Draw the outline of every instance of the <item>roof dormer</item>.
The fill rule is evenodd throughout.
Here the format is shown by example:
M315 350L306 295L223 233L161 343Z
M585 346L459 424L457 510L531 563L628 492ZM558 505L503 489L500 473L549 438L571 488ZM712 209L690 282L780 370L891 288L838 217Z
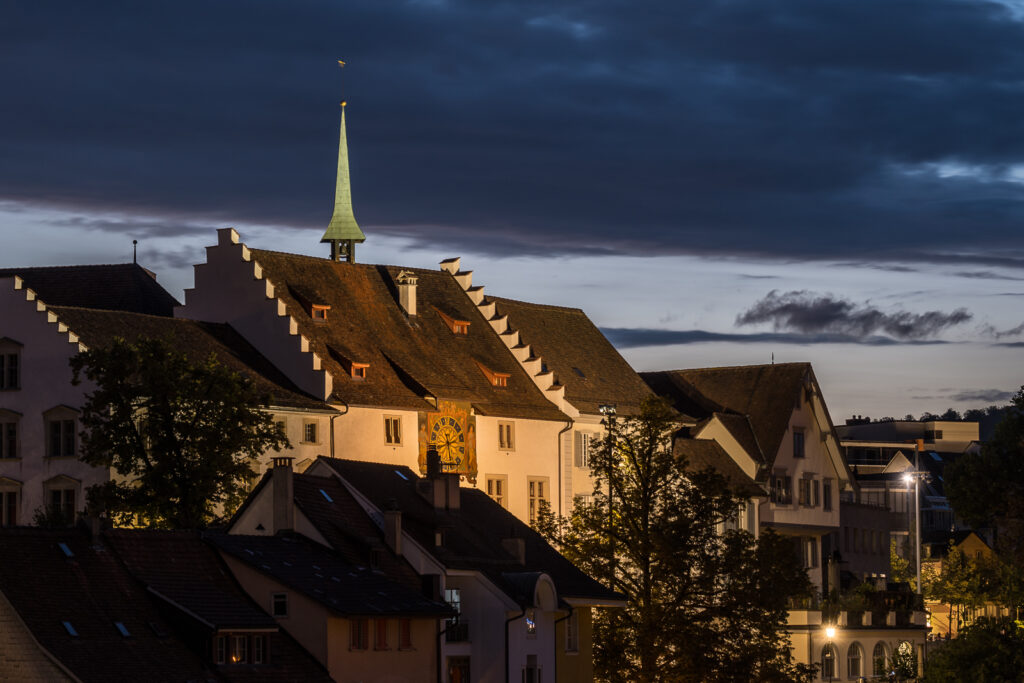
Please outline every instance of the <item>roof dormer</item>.
M308 287L300 285L288 285L289 291L302 307L309 316L315 321L326 321L331 307L324 297L314 290Z
M337 362L338 362L349 376L355 379L366 379L368 370L370 363L355 359L355 355L349 352L344 352L332 345L328 345L328 351L330 356Z
M480 369L487 378L490 384L495 387L507 387L508 380L510 376L510 373L494 371L478 361L475 361Z
M444 313L444 312L435 307L435 310L448 327L453 334L468 335L470 321L457 319Z

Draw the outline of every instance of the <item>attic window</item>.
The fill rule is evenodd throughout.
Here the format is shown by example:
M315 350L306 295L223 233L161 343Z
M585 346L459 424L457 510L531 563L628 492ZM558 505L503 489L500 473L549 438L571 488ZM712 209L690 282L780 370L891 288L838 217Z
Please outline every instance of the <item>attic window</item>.
M123 622L118 621L115 622L115 626L121 635L126 638L132 636L128 630L125 626Z
M315 320L327 320L329 309L330 311L330 306L326 305L311 305L310 316Z
M494 371L478 362L476 363L486 377L491 385L495 387L507 387L507 383L510 373Z
M368 363L364 363L352 362L350 365L350 373L353 378L361 379L365 379L367 375Z
M329 496L329 494L322 489L319 489L319 491L326 501L330 503L333 503L333 499Z
M574 366L572 369L578 376L586 380L586 376L584 372L579 368Z
M63 553L64 553L66 557L70 558L74 556L73 552L72 552L67 544L63 542L58 542L58 546Z
M331 307L320 293L313 289L302 285L295 285L289 284L288 289L292 295L313 320L326 321Z
M78 637L78 633L71 623L68 621L63 621L62 624L65 629L70 636L74 637Z
M453 318L447 315L439 309L435 308L438 314L449 328L451 332L455 334L468 335L468 333L470 322Z

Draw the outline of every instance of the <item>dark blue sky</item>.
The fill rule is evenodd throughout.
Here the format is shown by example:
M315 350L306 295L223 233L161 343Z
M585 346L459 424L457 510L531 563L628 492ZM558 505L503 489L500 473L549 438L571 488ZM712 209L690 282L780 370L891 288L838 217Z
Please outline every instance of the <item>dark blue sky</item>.
M227 224L275 226L282 243L322 228L330 214L340 93L347 101L356 214L369 237L401 239L407 248L477 254L492 260L516 257L711 257L737 278L766 263L772 279L730 303L726 286L715 333L777 332L835 344L835 332L878 347L879 332L896 342L916 340L857 325L867 319L940 322L927 339L974 324L969 340L994 340L1024 320L1018 304L1024 267L1024 26L1013 4L962 0L733 0L694 2L610 2L306 1L48 2L9 0L0 15L0 199L9 214L58 211L69 234L211 243L211 228ZM630 321L608 313L601 323L633 330L693 331L700 320ZM906 294L883 305L873 286L878 270L908 274ZM203 258L195 246L153 254L153 264L173 268ZM863 274L863 281L830 278L831 267ZM819 279L792 283L786 275L798 269ZM816 320L824 302L841 317ZM33 236L26 231L14 239L29 250ZM949 294L960 289L978 294L963 301ZM29 260L49 262L43 249Z

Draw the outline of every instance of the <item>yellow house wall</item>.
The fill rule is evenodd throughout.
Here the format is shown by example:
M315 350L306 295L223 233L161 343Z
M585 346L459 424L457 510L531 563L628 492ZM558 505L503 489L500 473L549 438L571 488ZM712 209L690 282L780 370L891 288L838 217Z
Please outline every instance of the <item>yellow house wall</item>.
M593 629L592 609L588 607L576 607L575 610L578 615L579 635L579 647L577 652L566 652L566 638L565 621L558 623L557 627L555 645L558 683L582 683L593 681L593 651L592 647Z

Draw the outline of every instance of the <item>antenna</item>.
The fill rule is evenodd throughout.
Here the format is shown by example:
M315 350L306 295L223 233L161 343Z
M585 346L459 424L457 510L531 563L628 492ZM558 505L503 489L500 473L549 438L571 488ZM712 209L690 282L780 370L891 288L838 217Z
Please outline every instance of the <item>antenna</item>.
M771 364L774 365L774 352L772 352L771 355Z
M133 264L137 264L137 247L138 241L137 239L133 239L132 244L133 242Z

